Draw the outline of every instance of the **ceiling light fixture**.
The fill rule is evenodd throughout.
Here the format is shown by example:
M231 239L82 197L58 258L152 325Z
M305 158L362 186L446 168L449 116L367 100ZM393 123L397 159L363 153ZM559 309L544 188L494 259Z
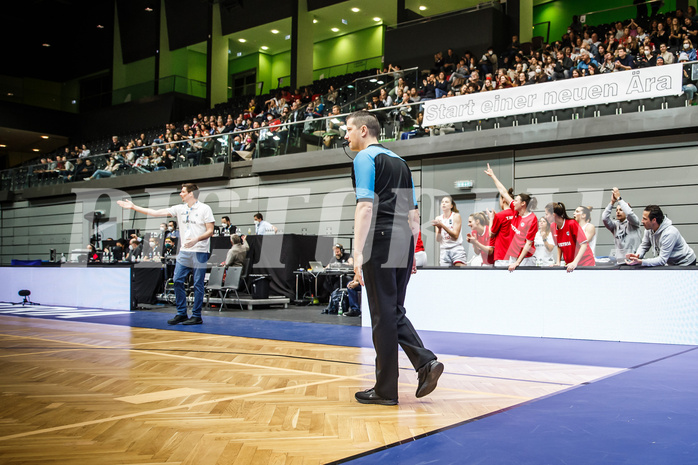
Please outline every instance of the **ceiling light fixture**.
M356 13L360 11L360 9L356 7L352 7L354 8L351 8L351 12L352 11Z
M145 10L147 12L152 12L153 10L154 9L150 7L146 7Z
M32 151L37 152L41 151L39 150L41 149L35 148L33 149L32 150Z
M245 43L246 41L247 40L243 38L239 38L238 41L242 43Z
M272 29L271 32L271 33L276 34L280 33L278 32L280 31L276 29Z
M419 10L422 11L426 10L427 8L426 6L422 5L420 7L419 5Z
M49 136L45 135L39 136L43 139L49 139Z
M339 32L339 29L335 27L330 29L332 30L330 31L335 32Z
M104 26L100 24L99 23L96 27L99 29L104 29Z
M4 144L0 144L0 148L5 148L8 147Z
M318 22L318 20L314 18L313 20L313 24L319 23Z
M261 49L263 50L267 50L270 48L267 46L261 46Z
M45 47L49 47L52 46L48 43L43 43L42 46Z
M379 17L375 17L372 19L376 22L380 22L382 19Z
M11 92L8 92L7 95L9 97L11 97L15 95Z

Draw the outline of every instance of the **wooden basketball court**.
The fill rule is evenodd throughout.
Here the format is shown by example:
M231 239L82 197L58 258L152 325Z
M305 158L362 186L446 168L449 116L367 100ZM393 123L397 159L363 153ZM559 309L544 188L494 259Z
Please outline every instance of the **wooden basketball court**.
M393 407L362 405L354 401L354 392L371 387L374 375L373 349L278 341L80 322L5 316L0 317L0 367L1 377L0 451L1 463L128 464L319 464L341 460L416 437L622 371L614 368L457 356L438 354L446 369L435 392L424 399L415 399L416 375L403 353L401 363L400 405Z

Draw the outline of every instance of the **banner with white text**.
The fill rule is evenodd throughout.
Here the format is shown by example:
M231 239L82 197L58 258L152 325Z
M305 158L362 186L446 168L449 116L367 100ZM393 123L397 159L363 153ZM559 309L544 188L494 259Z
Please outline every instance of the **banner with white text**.
M428 126L442 124L452 123L576 107L677 95L682 94L682 64L666 65L555 81L518 87L438 99L424 102L424 124Z

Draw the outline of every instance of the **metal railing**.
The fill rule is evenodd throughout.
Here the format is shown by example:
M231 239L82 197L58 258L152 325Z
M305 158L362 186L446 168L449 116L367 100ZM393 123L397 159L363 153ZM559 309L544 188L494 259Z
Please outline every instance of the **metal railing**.
M309 112L304 112L293 122L277 120L255 127L195 138L179 140L163 140L158 137L149 146L129 147L122 151L90 155L80 162L72 160L73 165L93 165L86 170L69 170L63 165L36 164L0 171L0 190L15 190L80 181L87 178L91 181L101 178L134 174L142 175L167 169L175 169L207 164L225 163L339 148L346 131L345 118L356 107L362 106L355 100L348 111L338 115L315 117ZM659 110L689 105L685 96L677 96L590 106L572 106L564 110L516 115L423 128L419 123L422 102L402 104L371 110L378 118L381 126L380 141L409 139L418 137L497 129L516 126L636 112ZM694 68L698 71L698 62L684 63L690 77ZM360 95L366 96L388 83L379 84L376 79L374 90ZM361 79L370 82L374 76Z

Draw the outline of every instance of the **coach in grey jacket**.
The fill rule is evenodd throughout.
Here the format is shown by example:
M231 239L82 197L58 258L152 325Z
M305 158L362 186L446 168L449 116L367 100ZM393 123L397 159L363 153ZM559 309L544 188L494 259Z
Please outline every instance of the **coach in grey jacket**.
M626 255L626 262L630 265L655 266L692 266L696 264L696 256L694 252L688 245L677 229L668 218L666 218L658 205L648 205L643 212L642 224L646 229L640 246L635 254L631 253ZM650 248L654 250L655 258L647 259L642 258Z
M602 220L605 226L614 236L615 247L613 254L619 262L624 260L627 253L636 252L641 242L641 235L640 230L641 222L628 203L622 199L618 188L614 187L612 191L612 197L611 201L602 214ZM616 209L616 220L611 219L611 211L616 202L618 202Z

